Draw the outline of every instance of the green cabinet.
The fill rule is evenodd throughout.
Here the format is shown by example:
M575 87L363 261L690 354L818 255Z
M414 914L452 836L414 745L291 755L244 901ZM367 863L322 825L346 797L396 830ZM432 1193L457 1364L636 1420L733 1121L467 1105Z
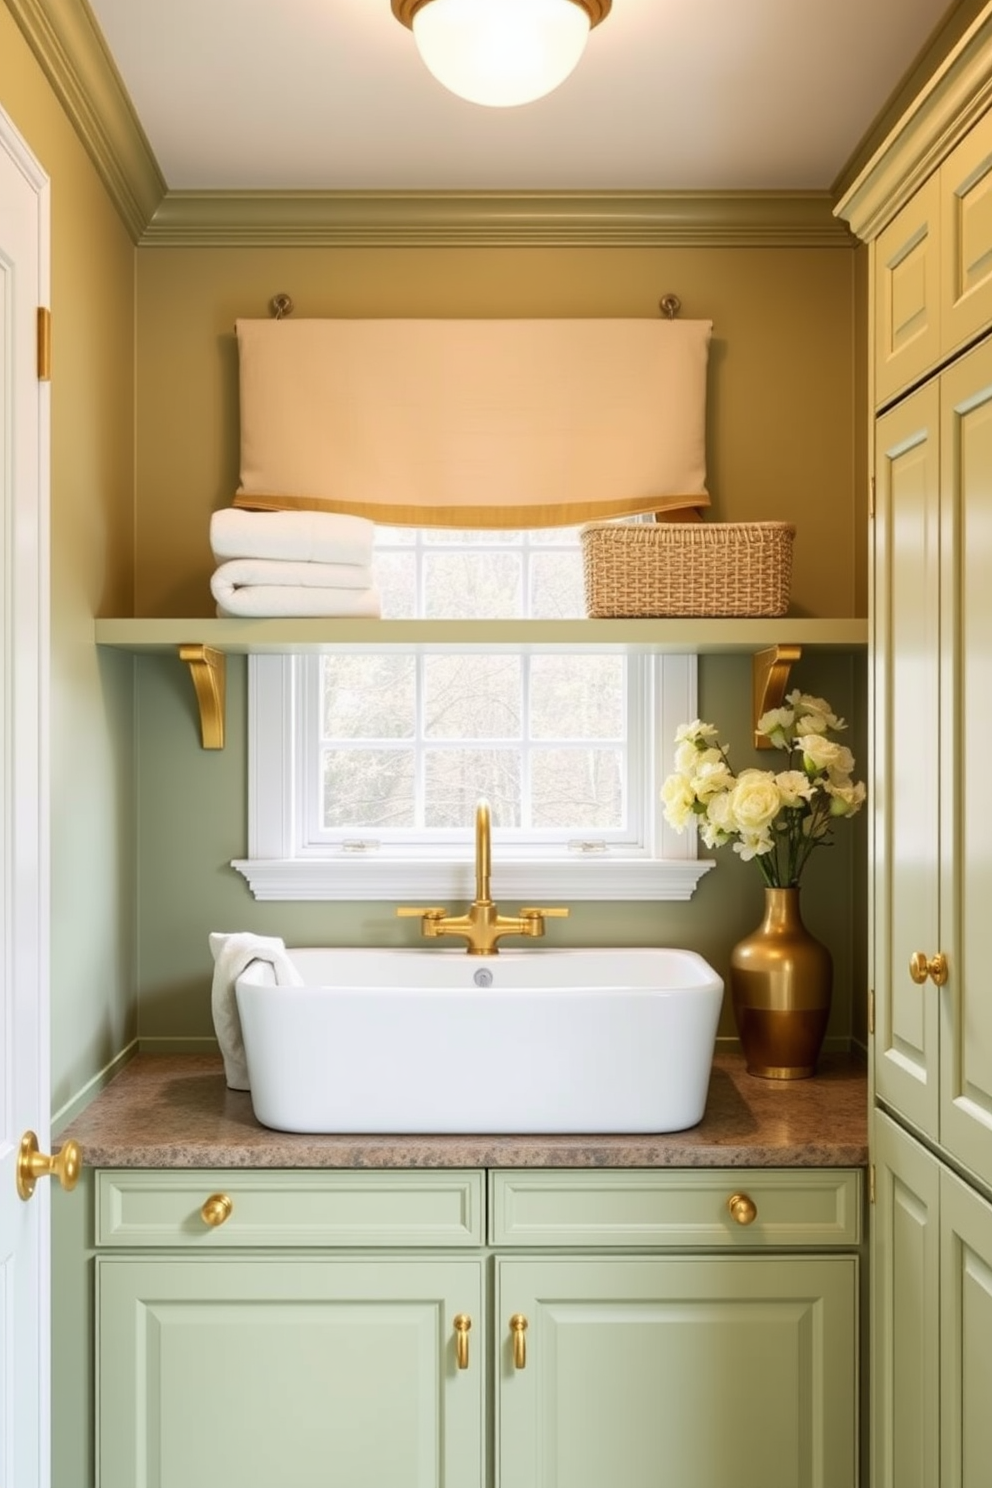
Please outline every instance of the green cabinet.
M876 1094L969 1171L992 1185L992 1002L987 993L992 960L992 861L986 824L992 814L992 782L984 752L992 724L992 340L988 338L878 420L876 454L877 501L874 550L876 649L874 663L875 978L877 1007L873 1053Z
M852 1170L519 1170L450 1172L101 1171L96 1182L98 1488L211 1488L219 1481L257 1488L638 1488L855 1488L857 1477L858 1311L862 1173Z
M986 1488L992 1456L992 1414L989 1410L989 1383L992 1378L992 1205L884 1113L875 1117L876 1206L872 1266L872 1352L874 1387L873 1488Z
M101 1257L96 1265L99 1306L99 1482L102 1488L214 1488L219 1482L254 1488L427 1488L444 1483L483 1488L483 1263L479 1258L251 1258L240 1254L204 1257ZM468 1317L482 1337L468 1336L468 1367L457 1366L458 1319Z
M499 1259L496 1270L496 1312L505 1331L499 1351L497 1406L499 1488L656 1488L669 1483L680 1488L851 1488L856 1481L857 1261L851 1256L696 1256ZM525 1354L517 1358L510 1319L526 1317Z

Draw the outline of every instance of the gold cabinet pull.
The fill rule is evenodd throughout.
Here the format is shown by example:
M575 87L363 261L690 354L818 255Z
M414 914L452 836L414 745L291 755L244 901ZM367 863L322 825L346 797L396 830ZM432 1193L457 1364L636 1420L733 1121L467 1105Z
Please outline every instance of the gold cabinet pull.
M727 1206L730 1214L736 1223L742 1226L752 1225L757 1216L757 1207L753 1200L746 1193L734 1193L728 1200Z
M526 1341L525 1336L528 1325L528 1319L523 1315L518 1313L511 1316L509 1322L513 1343L513 1361L515 1369L520 1370L526 1368Z
M453 1324L456 1336L456 1360L458 1369L463 1370L469 1368L469 1340L468 1336L472 1325L471 1319L468 1315L460 1313L453 1318Z
M202 1221L208 1226L215 1228L223 1224L229 1218L233 1211L233 1201L227 1194L215 1193L206 1199L200 1210Z
M28 1130L21 1139L16 1170L16 1187L20 1198L26 1201L32 1196L38 1179L49 1175L57 1178L64 1191L71 1191L77 1184L82 1164L81 1147L73 1140L66 1141L56 1155L49 1155L39 1152L36 1134Z
M948 967L946 958L943 953L939 953L928 959L924 951L916 951L910 956L909 969L910 977L915 984L922 985L929 977L937 987L944 985L948 978Z

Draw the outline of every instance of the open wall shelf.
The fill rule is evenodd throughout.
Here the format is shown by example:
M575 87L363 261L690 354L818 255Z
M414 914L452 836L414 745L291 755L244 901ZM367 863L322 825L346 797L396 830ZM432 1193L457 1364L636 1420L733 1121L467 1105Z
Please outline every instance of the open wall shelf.
M803 648L857 651L867 647L867 620L754 619L528 620L415 621L322 619L147 619L95 620L95 643L139 653L174 651L189 667L196 693L204 749L224 748L226 657L233 654L328 652L494 652L594 650L632 654L751 654L753 671L753 716L755 724L764 712L782 704L792 665L801 658ZM755 747L766 747L767 741L755 730Z

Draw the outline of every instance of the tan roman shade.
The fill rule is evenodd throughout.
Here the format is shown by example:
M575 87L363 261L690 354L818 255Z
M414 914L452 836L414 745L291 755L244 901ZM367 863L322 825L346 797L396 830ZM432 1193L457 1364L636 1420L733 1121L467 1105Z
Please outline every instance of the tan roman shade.
M638 513L708 505L705 457L707 364L712 322L646 319L430 320L413 319L291 320L238 320L241 414L241 477L234 505L257 510L305 509L355 513L385 524L466 528L557 526Z

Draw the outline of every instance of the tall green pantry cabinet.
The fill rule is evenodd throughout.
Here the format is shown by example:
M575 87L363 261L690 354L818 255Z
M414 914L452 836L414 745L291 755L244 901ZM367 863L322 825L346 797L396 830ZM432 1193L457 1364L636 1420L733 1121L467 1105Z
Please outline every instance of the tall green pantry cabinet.
M987 756L992 730L992 113L985 113L992 74L992 6L913 115L905 119L839 208L870 245L875 498L872 537L873 1030L872 1037L874 1211L872 1223L872 1488L988 1488L992 1450L992 928L992 781Z

